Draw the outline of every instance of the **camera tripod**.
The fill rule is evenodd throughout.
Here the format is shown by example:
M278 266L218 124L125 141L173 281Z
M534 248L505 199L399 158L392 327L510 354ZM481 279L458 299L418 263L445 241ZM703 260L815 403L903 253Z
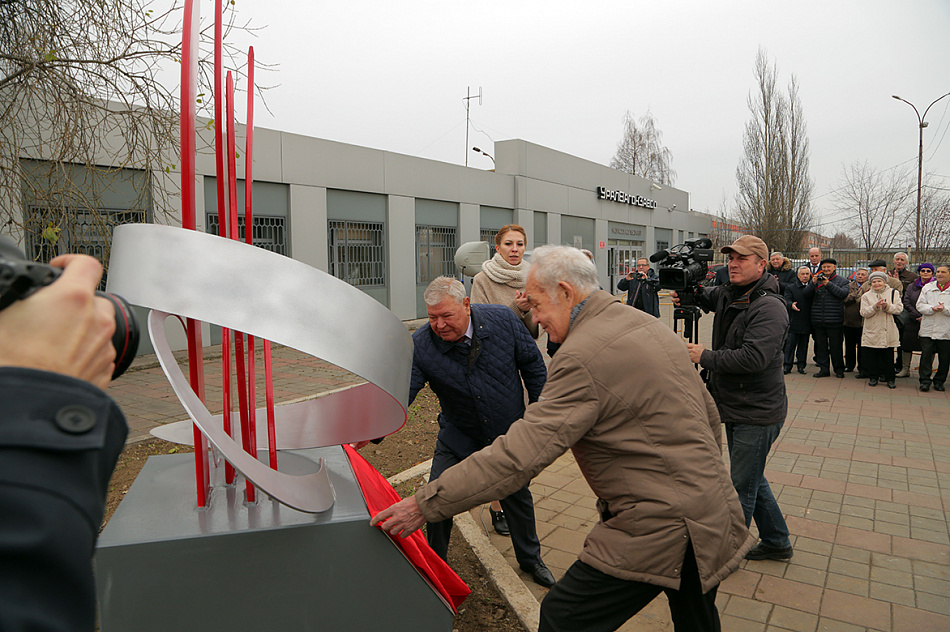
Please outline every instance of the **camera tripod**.
M673 319L673 328L677 333L681 333L687 342L692 343L698 342L699 334L699 320L702 316L702 311L697 305L682 305L674 308ZM683 330L681 332L677 321L683 321Z

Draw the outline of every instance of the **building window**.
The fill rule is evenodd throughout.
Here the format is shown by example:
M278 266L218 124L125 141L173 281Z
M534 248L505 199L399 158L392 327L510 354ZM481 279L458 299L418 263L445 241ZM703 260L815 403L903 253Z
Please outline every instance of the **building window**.
M286 219L282 217L260 216L252 216L252 245L283 255L288 257L286 234ZM217 215L208 215L206 223L207 233L219 235L219 219ZM245 233L245 217L238 215L238 239L243 242L246 238Z
M439 276L460 277L454 264L454 256L457 246L456 227L417 225L416 230L417 264L417 284L427 284Z
M496 229L484 229L480 229L480 241L487 241L489 245L489 258L493 257L496 252L495 241L495 237L499 231Z
M26 255L36 261L47 262L58 254L71 253L85 254L95 258L105 265L108 265L113 231L117 225L132 223L144 223L147 219L145 210L109 209L84 210L66 209L51 209L46 207L30 206L28 210L26 237ZM100 283L100 289L104 289L107 279L105 273Z
M355 286L364 288L385 286L384 243L383 222L360 222L344 220L328 220L329 273Z

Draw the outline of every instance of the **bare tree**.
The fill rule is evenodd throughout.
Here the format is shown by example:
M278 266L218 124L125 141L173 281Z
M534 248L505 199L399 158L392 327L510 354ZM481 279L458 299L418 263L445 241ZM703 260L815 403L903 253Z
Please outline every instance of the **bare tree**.
M180 61L182 6L180 0L157 2L150 0L0 0L0 224L8 230L19 227L33 243L33 257L57 252L56 240L68 235L67 248L87 243L108 246L113 224L175 213L177 184L170 176L178 161L177 86L175 71ZM207 95L211 93L208 64L202 64L199 78ZM230 3L225 19L229 30L234 26ZM214 19L205 28L202 40L209 41ZM111 206L122 210L118 214L105 211ZM226 53L232 60L234 51L226 48Z
M770 63L765 52L760 49L756 59L754 73L758 89L747 98L752 117L747 123L744 135L744 155L736 171L737 185L736 208L738 221L774 249L790 252L800 250L812 222L811 199L813 182L809 175L809 144L803 110L799 96L797 79L793 76L790 81L787 95L777 88L777 67Z
M611 168L642 177L661 184L673 185L677 174L672 168L672 152L662 144L662 133L656 126L655 119L649 111L637 121L628 110L624 118L624 137L618 144L616 153L609 164Z
M854 163L843 169L838 188L834 195L836 209L846 218L843 222L859 235L858 242L869 254L901 245L908 228L913 229L912 222L916 188L911 182L907 171L893 170L887 173L872 168L866 163Z
M950 197L946 189L927 182L933 178L928 176L924 182L921 201L920 252L913 257L919 262L925 257L935 261L945 261L950 260ZM915 236L908 233L907 241Z

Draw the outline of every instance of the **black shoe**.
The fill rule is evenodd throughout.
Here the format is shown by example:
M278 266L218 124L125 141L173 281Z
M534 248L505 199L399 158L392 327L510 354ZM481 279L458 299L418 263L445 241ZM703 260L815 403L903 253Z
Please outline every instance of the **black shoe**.
M869 386L873 387L877 385L878 383L878 378L870 378L868 384Z
M499 535L506 536L510 535L510 530L505 515L503 511L495 511L490 509L491 518L494 529Z
M787 375L791 373L791 368L784 368L784 372L783 370L784 375Z
M542 587L549 588L553 586L556 582L552 573L542 561L533 566L521 565L521 569L525 572L530 574L534 582Z
M774 547L765 543L760 541L746 554L745 558L749 560L770 560L783 561L793 558L793 549L791 545L787 547Z
M863 372L859 372L854 375L855 380L856 379L867 379L870 377L867 373Z
M830 376L830 372L825 370L822 370L817 373L813 374L813 377L817 378L821 378Z
M929 392L930 388L930 386L928 385L920 385L919 387L919 391L922 392Z
M933 386L934 390L942 392L945 391L945 387L943 383L938 384L934 382Z
M887 383L888 388L891 389L895 389L896 387L896 381L894 380L889 380Z
M836 378L844 378L844 373L842 372L835 372L835 374L834 374Z
M804 368L799 368L798 371L798 373L803 375L806 374L806 369Z

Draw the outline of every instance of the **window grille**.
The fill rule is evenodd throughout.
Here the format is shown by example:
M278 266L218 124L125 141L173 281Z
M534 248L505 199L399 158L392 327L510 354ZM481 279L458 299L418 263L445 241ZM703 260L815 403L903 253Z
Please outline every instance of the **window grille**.
M328 220L329 273L357 287L385 287L384 231L382 223L372 222L360 222L344 220Z
M454 256L457 246L456 227L417 225L416 230L417 262L417 284L427 284L440 275L458 278L458 273L454 264Z
M482 228L480 231L480 241L487 241L489 245L489 258L493 257L496 252L495 237L498 233L498 229L486 229Z
M252 245L289 257L286 236L286 221L285 217L260 216L252 216ZM207 215L206 226L209 234L219 235L219 220L217 215ZM240 242L245 240L245 217L238 215L238 234Z
M82 210L72 209L52 209L47 207L31 206L27 208L28 213L26 231L26 255L36 261L45 262L60 254L71 253L85 254L95 258L105 265L108 264L114 226L130 223L144 223L147 218L145 210L111 209ZM100 289L105 289L106 279L105 273L100 284ZM49 230L49 236L43 235Z

